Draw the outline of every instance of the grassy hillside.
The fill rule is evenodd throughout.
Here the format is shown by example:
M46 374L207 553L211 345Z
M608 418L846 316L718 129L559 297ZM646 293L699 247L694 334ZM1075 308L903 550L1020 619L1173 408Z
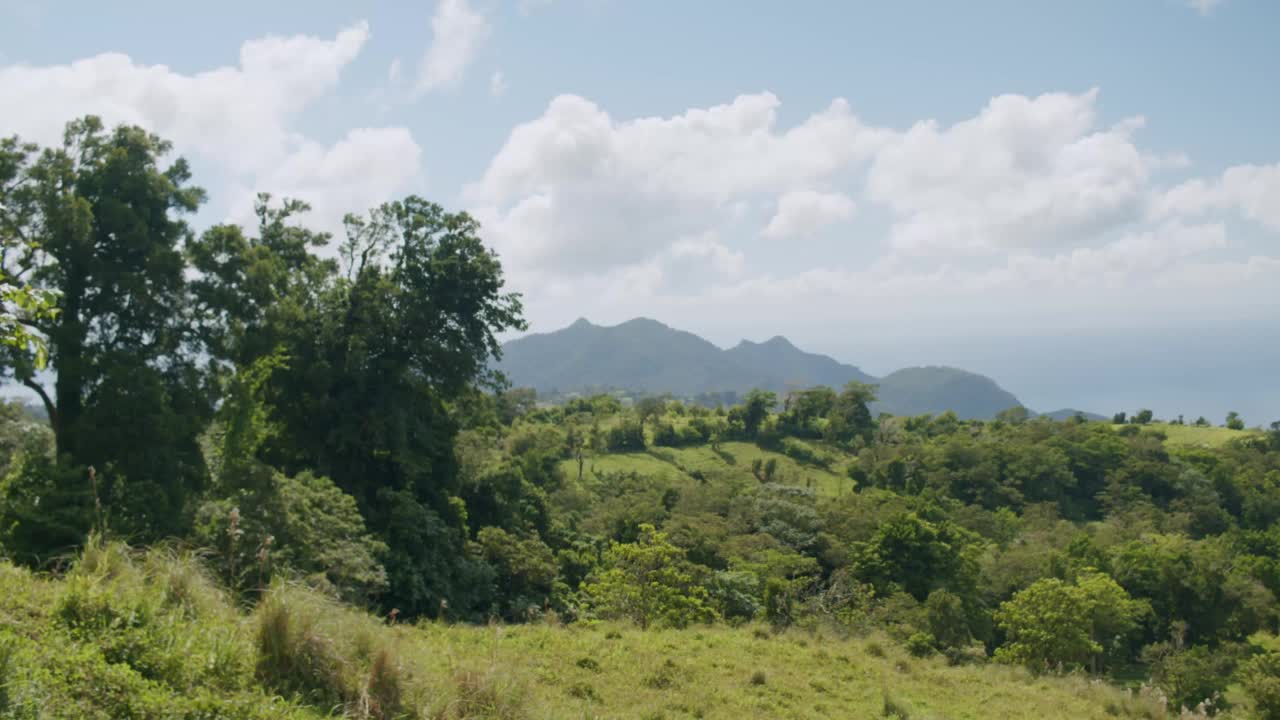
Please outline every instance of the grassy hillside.
M234 605L194 559L163 551L133 556L120 546L93 546L64 577L43 576L0 562L0 717L27 718L272 718L282 720L342 716L358 718L822 718L826 717L1011 718L1165 717L1151 696L1118 690L1080 677L1036 678L1019 669L983 665L952 667L940 659L915 659L880 636L843 637L811 629L774 634L760 626L646 630L611 624L478 626L431 623L395 626L302 588L276 583L251 609Z
M1142 427L1160 432L1166 435L1166 442L1171 444L1207 447L1221 447L1234 440L1249 436L1259 434L1257 430L1234 430L1223 427L1207 426L1182 425L1154 422ZM1113 429L1118 430L1122 428L1132 426L1120 425L1112 425Z
M813 489L819 496L834 497L850 490L851 482L843 471L844 465L851 457L837 449L818 443L811 444L820 448L833 460L827 468L801 463L781 453L765 450L752 443L740 442L723 442L716 451L707 445L679 448L654 447L642 452L600 454L584 463L584 474L588 480L592 473L633 472L653 477L682 478L699 473L710 482L757 482L752 470L753 461L767 462L772 459L776 465L774 480L780 483ZM560 462L565 477L574 478L577 472L576 461L571 459Z

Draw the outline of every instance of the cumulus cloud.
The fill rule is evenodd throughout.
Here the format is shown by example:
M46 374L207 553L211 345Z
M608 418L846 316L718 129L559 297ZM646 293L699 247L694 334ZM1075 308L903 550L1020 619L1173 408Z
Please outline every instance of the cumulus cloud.
M473 9L466 0L440 0L431 22L432 28L431 44L419 65L416 90L420 93L453 86L459 83L491 33L490 24L483 14Z
M668 312L674 317L727 313L789 321L798 306L824 308L833 322L879 312L890 299L899 312L926 316L1000 307L1026 314L1051 306L1066 314L1144 302L1149 308L1196 310L1193 288L1217 288L1214 302L1263 297L1280 275L1280 259L1257 251L1257 237L1231 244L1223 219L1210 213L1233 208L1269 227L1275 227L1275 167L1246 166L1160 193L1154 183L1163 171L1188 165L1183 155L1154 156L1136 144L1141 117L1107 125L1098 121L1098 91L993 98L971 118L946 126L930 120L899 130L866 125L841 98L789 128L778 125L779 99L767 92L670 116L620 120L586 98L566 94L554 99L539 117L515 127L480 178L464 190L464 202L476 213L518 286L529 292L530 310L540 317L576 318L587 303L604 318ZM813 236L834 223L846 223L861 241L847 251ZM821 258L806 262L804 247L752 242L760 238L823 242Z
M1004 252L1011 249L1058 246L1096 235L1140 217L1152 164L1134 145L1131 134L1142 125L1141 117L1099 130L1096 119L1097 90L1076 95L1057 93L1034 97L1007 95L993 98L976 117L942 129L936 121L920 122L879 151L868 175L869 196L890 208L897 216L892 232L893 247L907 254L980 254Z
M291 132L288 124L303 108L337 86L341 69L357 56L369 36L368 24L361 22L338 33L331 41L310 36L270 36L243 43L238 64L185 76L163 65L142 65L123 54L107 53L63 65L36 67L18 64L0 69L0 97L5 107L22 107L22 113L4 113L0 125L4 131L45 143L57 143L67 120L86 114L98 114L108 123L137 123L179 144L184 150L224 162L237 171L250 171L279 161L289 151Z
M619 121L587 99L569 94L555 98L541 117L515 127L479 181L466 188L465 197L506 255L526 270L543 274L614 268L648 261L677 239L714 230L741 213L741 201L761 196L769 197L816 184L868 157L889 138L887 132L861 123L842 99L791 128L777 127L778 98L768 93L741 96L726 104L689 110L680 115Z
M812 235L826 226L851 218L855 209L855 203L847 196L841 193L825 193L807 189L790 191L781 196L777 204L777 211L762 232L763 237L784 238Z
M256 177L257 184L278 196L304 199L313 206L312 223L333 232L340 226L342 217L348 212L359 212L392 198L413 183L419 171L420 149L406 128L357 128L349 131L343 139L330 146L306 140L280 164ZM252 211L252 194L246 187L244 192L235 193L237 205L232 210L232 218L247 223Z
M1217 178L1209 180L1198 179L1190 180L1156 196L1152 203L1151 211L1157 217L1185 215L1201 215L1212 210L1233 210L1273 230L1280 230L1280 164L1267 165L1242 165L1229 168Z
M23 112L0 114L0 134L15 134L46 144L58 144L64 123L78 116L97 113L109 124L135 123L174 142L177 152L192 158L201 168L200 183L223 182L224 187L210 187L214 199L227 203L233 218L243 220L257 190L293 195L325 207L329 229L335 229L333 218L349 210L361 210L374 196L396 189L417 173L419 148L405 128L355 129L331 147L305 137L294 128L298 117L313 103L336 89L343 69L357 57L369 38L369 26L361 21L327 39L310 36L268 36L243 43L238 64L186 75L163 65L145 65L121 53L107 53L61 65L43 66L16 65L0 68L0 106L23 108Z

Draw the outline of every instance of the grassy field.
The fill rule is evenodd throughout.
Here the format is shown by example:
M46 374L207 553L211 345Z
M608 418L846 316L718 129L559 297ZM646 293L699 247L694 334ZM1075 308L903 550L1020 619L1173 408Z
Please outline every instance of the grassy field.
M1219 447L1233 440L1248 436L1257 434L1258 430L1234 430L1223 427L1210 426L1205 427L1154 422L1142 427L1164 433L1167 438L1166 442L1171 444L1200 446L1207 447ZM1115 430L1128 426L1124 425L1112 425Z
M738 442L724 442L714 451L708 445L680 448L653 447L645 452L616 453L602 454L587 460L584 465L584 475L591 476L593 467L597 473L634 472L653 477L680 477L699 472L710 481L733 480L753 480L752 463L757 459L764 463L771 459L776 462L775 481L786 484L811 488L819 495L833 497L850 491L852 485L844 471L849 456L825 445L821 448L836 459L827 469L801 463L781 453L764 450L752 443ZM561 466L566 478L577 478L577 465L575 460L563 460Z
M193 560L162 552L133 557L117 547L98 547L66 577L53 579L0 563L0 717L77 718L322 718L499 718L508 720L582 718L951 718L1063 718L1166 717L1152 696L1123 691L1082 677L1034 677L1019 669L987 664L953 667L938 659L916 659L881 637L856 638L800 629L777 634L761 626L708 626L677 630L642 630L626 625L393 625L297 587L276 585L250 610L231 603Z

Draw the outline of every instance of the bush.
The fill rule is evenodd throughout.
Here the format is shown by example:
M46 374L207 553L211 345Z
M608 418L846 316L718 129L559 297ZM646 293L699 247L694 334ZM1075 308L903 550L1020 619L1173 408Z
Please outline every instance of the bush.
M621 452L643 451L647 447L642 427L639 423L629 418L610 428L606 433L606 446L610 451Z
M912 635L907 639L906 646L907 651L914 657L926 657L930 655L934 652L935 639L930 633L919 632Z
M482 671L465 669L455 673L452 681L453 693L444 706L432 716L442 720L520 720L527 717L524 688L493 669Z
M1152 678L1165 692L1173 708L1194 708L1206 701L1211 702L1225 691L1236 663L1236 659L1227 647L1221 646L1215 651L1201 645L1175 650L1166 643L1147 647L1143 655L1151 669Z
M790 437L781 439L781 447L784 454L801 463L827 469L831 466L832 462L831 456L816 449L802 441Z
M344 681L343 662L332 640L321 631L316 608L308 607L281 587L276 587L259 607L256 614L256 642L258 657L255 674L264 685L283 694L297 696L311 703L334 706L352 699L354 694Z
M1250 699L1257 717L1263 720L1280 720L1280 652L1261 653L1243 664L1238 675L1241 686Z
M680 441L675 426L670 422L663 420L658 420L652 425L653 445L659 446L672 447L680 445Z

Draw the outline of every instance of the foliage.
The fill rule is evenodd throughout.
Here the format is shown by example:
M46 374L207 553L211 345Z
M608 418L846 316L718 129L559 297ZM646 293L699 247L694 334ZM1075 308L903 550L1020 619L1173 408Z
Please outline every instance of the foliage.
M1096 572L1086 572L1074 585L1055 578L1040 579L1001 605L995 614L996 621L1010 641L997 650L996 658L1005 662L1022 664L1036 670L1044 670L1059 666L1081 666L1089 663L1096 670L1105 657L1120 649L1125 637L1136 629L1146 609L1142 603L1134 600L1108 576Z
M710 603L710 595L703 584L705 577L699 567L687 561L682 550L671 544L665 534L655 530L652 525L641 525L638 541L634 543L613 543L605 553L600 572L585 584L584 595L600 617L628 619L642 627L654 624L676 627L713 620L716 614Z

